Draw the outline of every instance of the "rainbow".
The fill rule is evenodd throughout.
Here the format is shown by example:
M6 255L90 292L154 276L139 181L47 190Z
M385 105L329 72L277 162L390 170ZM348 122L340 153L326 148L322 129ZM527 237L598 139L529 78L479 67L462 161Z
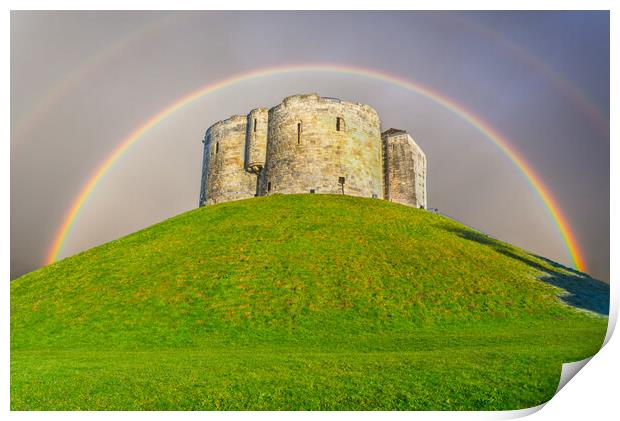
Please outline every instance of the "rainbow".
M56 261L69 234L84 205L97 185L119 157L123 155L130 147L161 122L189 104L209 94L248 80L282 74L318 72L355 75L378 80L403 88L429 99L442 106L470 124L486 137L508 157L524 176L541 200L555 225L576 268L581 271L585 271L584 259L566 219L560 210L549 191L533 170L499 133L481 119L465 109L462 105L416 82L377 70L340 65L326 64L300 64L266 68L239 74L230 78L206 85L182 97L155 114L127 136L94 172L73 202L54 238L46 258L46 265Z
M601 135L603 139L609 140L609 120L585 92L554 69L550 65L527 50L514 43L509 41L499 32L482 25L472 18L459 14L450 13L441 15L443 19L447 19L451 25L459 25L462 29L481 36L489 42L501 47L512 57L536 71L584 115ZM36 127L36 123L44 118L54 107L56 103L81 81L91 74L99 70L99 66L133 44L143 40L151 34L160 30L171 21L176 21L182 17L174 13L168 15L164 18L150 22L136 29L115 43L89 57L79 65L75 67L61 79L52 84L48 90L34 105L29 114L16 122L15 127L11 126L11 141L16 145Z

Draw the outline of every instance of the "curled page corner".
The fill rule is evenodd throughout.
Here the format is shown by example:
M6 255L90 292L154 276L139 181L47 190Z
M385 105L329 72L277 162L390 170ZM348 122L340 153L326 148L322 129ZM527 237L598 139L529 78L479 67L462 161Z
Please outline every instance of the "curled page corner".
M537 412L543 408L547 403L543 403L533 407L515 410L502 411L497 413L497 419L505 420L522 418L533 414Z
M592 356L585 359L573 362L566 363L562 364L562 370L561 375L558 386L556 390L554 395L556 395L576 374L591 360L593 356Z
M562 364L562 369L558 387L554 393L554 397L593 357L592 356L585 359L573 362L565 363ZM529 408L520 409L520 410L505 411L501 413L498 419L515 419L525 417L537 412L543 408L548 402L548 401L539 405Z
M605 346L609 341L615 330L616 325L618 317L618 310L617 305L612 305L612 301L610 301L610 311L608 317L608 326L605 338L603 344L601 348Z

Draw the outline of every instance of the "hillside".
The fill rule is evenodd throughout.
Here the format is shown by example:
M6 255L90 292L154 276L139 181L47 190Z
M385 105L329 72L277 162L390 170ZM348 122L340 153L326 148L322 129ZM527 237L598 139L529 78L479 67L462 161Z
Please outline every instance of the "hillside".
M325 195L276 195L200 208L28 274L11 282L11 408L19 409L518 409L548 401L557 387L562 363L590 357L600 348L607 328L608 286L575 271L493 239L434 213L377 200Z

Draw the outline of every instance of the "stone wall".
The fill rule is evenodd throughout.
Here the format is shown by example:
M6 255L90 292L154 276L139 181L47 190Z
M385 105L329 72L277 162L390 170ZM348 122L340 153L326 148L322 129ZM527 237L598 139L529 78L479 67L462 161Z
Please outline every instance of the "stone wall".
M419 208L427 208L426 193L426 155L406 131L394 129L389 129L382 134L383 145L384 195L385 199L395 202Z
M282 103L269 110L267 150L264 172L259 190L260 195L268 195L276 193L320 193L343 194L368 197L383 197L380 122L377 113L367 105L350 103L331 98L322 98L315 94L309 95L297 95L285 98Z
M257 175L245 170L246 144L246 130L247 116L234 116L226 120L216 123L207 130L205 142L205 152L207 164L202 167L206 169L207 177L203 176L205 204L211 204L254 197L256 193Z

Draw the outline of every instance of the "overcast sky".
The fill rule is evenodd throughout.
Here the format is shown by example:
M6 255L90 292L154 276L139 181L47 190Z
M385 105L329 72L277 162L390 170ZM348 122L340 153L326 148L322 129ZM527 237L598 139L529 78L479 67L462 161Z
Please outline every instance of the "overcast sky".
M317 62L374 69L417 82L459 103L503 135L545 183L561 208L584 253L588 272L601 280L609 280L609 15L605 12L246 12L12 12L11 21L11 278L41 267L70 205L95 170L129 133L178 98L206 84L259 68ZM382 81L356 75L304 72L246 80L207 96L182 109L143 136L112 167L86 203L66 241L62 256L68 256L197 207L203 133L208 126L233 114L245 114L252 108L276 106L286 95L311 92L369 104L379 112L383 128L396 127L409 131L428 157L428 205L492 236L568 265L571 261L561 237L537 195L508 157L466 121L429 99Z

